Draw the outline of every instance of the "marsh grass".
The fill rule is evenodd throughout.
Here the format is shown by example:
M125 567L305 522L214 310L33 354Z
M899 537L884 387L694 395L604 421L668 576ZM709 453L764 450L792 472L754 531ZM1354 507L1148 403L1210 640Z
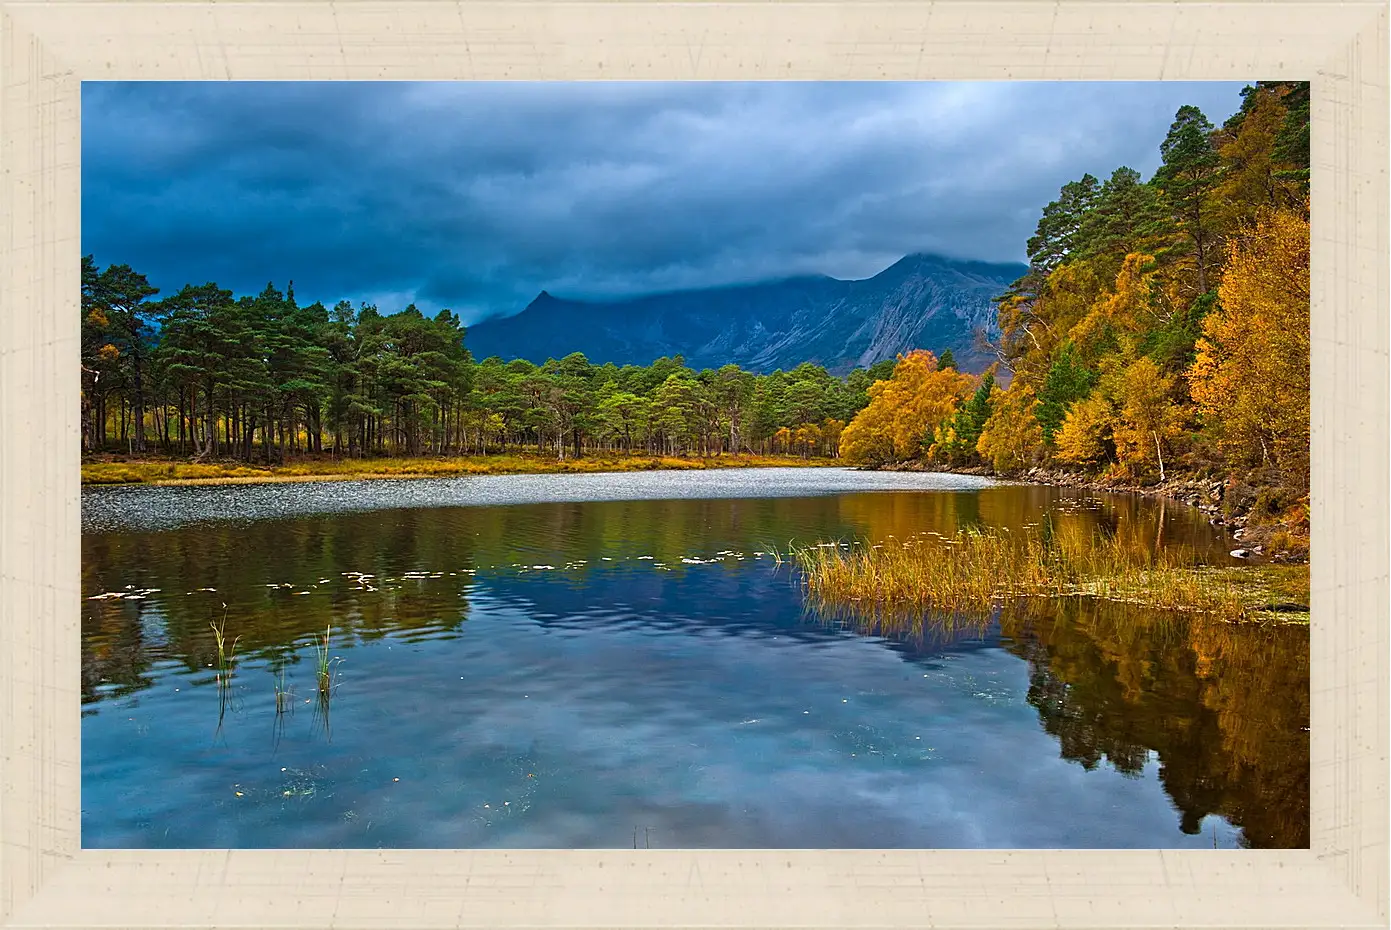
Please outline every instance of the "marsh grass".
M872 544L859 542L846 549L839 546L803 546L792 553L811 600L820 609L867 618L901 616L929 610L951 617L979 616L1008 601L1032 598L1089 597L1168 612L1200 614L1230 622L1245 619L1264 608L1263 599L1240 573L1251 569L1215 569L1204 566L1190 549L1155 549L1126 538L1104 533L1059 532L1046 520L1038 527L1020 531L966 528L952 538L917 537Z
M226 626L227 608L224 603L224 614L220 621L209 623L215 637L217 678L221 684L225 678L229 683L235 667L237 646L241 636L235 637L229 644L226 637Z
M557 459L551 456L518 454L439 458L341 458L305 459L274 466L239 463L201 463L154 461L86 462L81 467L83 484L229 484L364 479L447 477L475 475L619 472L659 470L702 470L733 467L802 467L843 464L838 460L794 456L724 455L712 457L593 453L577 459Z
M220 736L224 725L226 714L232 703L232 685L236 664L236 654L240 636L235 637L229 643L226 634L227 605L223 604L224 613L220 620L209 624L213 632L216 651L215 664L215 675L217 686L219 703L217 727L215 735Z
M314 637L315 657L316 698L314 712L315 721L323 726L326 738L331 741L330 715L332 694L337 684L333 669L342 659L331 657L331 642L332 630L330 622L327 626L323 635Z
M315 636L316 662L316 675L317 689L321 702L327 702L335 684L333 672L333 666L342 660L330 657L331 637L331 624L328 624L322 638Z

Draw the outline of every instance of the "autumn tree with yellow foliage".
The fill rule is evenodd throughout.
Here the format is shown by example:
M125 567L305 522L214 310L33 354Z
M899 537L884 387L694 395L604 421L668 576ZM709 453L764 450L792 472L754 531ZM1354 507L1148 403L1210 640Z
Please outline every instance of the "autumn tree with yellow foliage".
M980 456L998 470L1015 470L1040 461L1141 482L1194 472L1218 472L1237 480L1265 481L1253 473L1261 468L1291 488L1308 487L1308 86L1291 82L1264 82L1244 90L1242 109L1221 127L1213 127L1195 107L1181 108L1160 151L1164 162L1148 183L1122 168L1103 184L1090 175L1064 186L1058 199L1047 206L1029 246L1030 270L999 301L997 355L1013 378L980 442Z
M1130 168L1119 168L1104 182L1090 175L1064 185L1057 200L1046 206L1028 246L1029 271L999 298L995 349L1007 386L971 384L938 369L928 352L902 358L891 379L870 388L870 402L845 429L841 450L852 461L879 464L918 459L952 467L981 464L1006 474L1045 464L1134 484L1202 473L1255 487L1284 489L1271 499L1307 499L1309 456L1309 317L1308 84L1263 81L1244 90L1241 110L1217 128L1195 107L1181 107L1161 147L1162 165L1147 182Z
M1038 399L1032 388L1022 381L1016 381L1003 391L998 391L992 399L993 412L986 424L977 444L978 453L999 472L1008 473L1021 470L1040 461L1043 445L1043 431L1037 418Z
M869 402L840 433L840 455L850 462L878 466L922 458L928 453L937 427L955 412L964 399L977 388L979 379L950 368L940 367L936 356L930 351L916 350L900 357L890 379L876 382L869 387Z
M1188 374L1193 400L1230 466L1236 469L1270 465L1287 487L1307 489L1309 477L1310 228L1306 214L1269 207L1229 243L1227 269L1219 288L1221 309L1203 320L1203 335L1196 343L1196 358Z

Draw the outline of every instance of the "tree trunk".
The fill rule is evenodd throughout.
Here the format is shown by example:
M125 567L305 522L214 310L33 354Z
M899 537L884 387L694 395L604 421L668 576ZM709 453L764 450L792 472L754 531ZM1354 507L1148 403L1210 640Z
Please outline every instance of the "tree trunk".
M137 348L133 353L134 381L134 421L133 425L134 439L134 451L139 452L145 452L144 407L142 359Z
M185 421L186 417L186 389L182 384L179 389L179 443L180 455L187 455L186 427Z
M97 449L104 451L106 446L108 437L107 428L108 413L107 408L107 396L104 391L98 394L97 431Z

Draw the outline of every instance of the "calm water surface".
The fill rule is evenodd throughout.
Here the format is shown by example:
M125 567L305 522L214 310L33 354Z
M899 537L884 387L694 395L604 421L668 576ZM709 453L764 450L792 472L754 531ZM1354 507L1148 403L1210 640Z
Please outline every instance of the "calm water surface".
M795 573L769 554L792 543L900 537L979 524L1016 528L1043 519L1105 527L1157 546L1188 545L1224 562L1230 543L1191 509L1145 500L929 474L874 474L832 468L710 471L85 491L83 502L83 845L90 847L623 847L1300 847L1308 845L1308 628L1246 628L1164 621L1082 601L1042 606L959 633L890 639L862 635L805 607ZM316 701L314 636L331 623L336 686L326 711ZM229 687L217 687L212 622L224 617L240 657ZM293 699L277 714L273 668L282 662Z

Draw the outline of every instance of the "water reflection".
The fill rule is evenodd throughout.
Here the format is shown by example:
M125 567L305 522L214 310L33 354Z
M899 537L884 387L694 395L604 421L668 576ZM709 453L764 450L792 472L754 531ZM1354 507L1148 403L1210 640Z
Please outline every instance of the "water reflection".
M977 491L831 494L796 498L621 500L481 507L383 509L245 521L176 522L172 528L86 534L83 561L84 841L89 845L622 845L642 822L655 845L1167 846L1241 842L1255 847L1308 845L1307 631L1300 628L1237 628L1154 620L1115 605L1068 601L902 637L861 636L850 621L808 614L790 568L776 569L768 553L791 542L951 533L966 525L1021 527L1049 511L1062 532L1103 527L1149 545L1185 545L1220 557L1226 544L1193 510L1027 486ZM212 622L225 605L242 658L228 694L194 706L216 680ZM341 670L331 701L315 701L313 638L329 626ZM316 773L309 786L255 786L262 770L278 778L291 770ZM284 666L294 706L282 706L276 670ZM851 796L864 809L859 820L832 811Z
M1152 754L1160 760L1160 780L1181 814L1180 829L1190 836L1200 831L1203 818L1215 813L1242 827L1243 841L1253 847L1306 848L1309 842L1309 713L1307 627L1234 625L1196 621L1144 622L1102 603L1077 599L1063 602L1050 615L1006 624L1015 634L1010 650L1028 662L1030 671L1028 702L1036 708L1046 731L1058 739L1063 757L1092 769L1104 761L1123 773L1138 774Z

